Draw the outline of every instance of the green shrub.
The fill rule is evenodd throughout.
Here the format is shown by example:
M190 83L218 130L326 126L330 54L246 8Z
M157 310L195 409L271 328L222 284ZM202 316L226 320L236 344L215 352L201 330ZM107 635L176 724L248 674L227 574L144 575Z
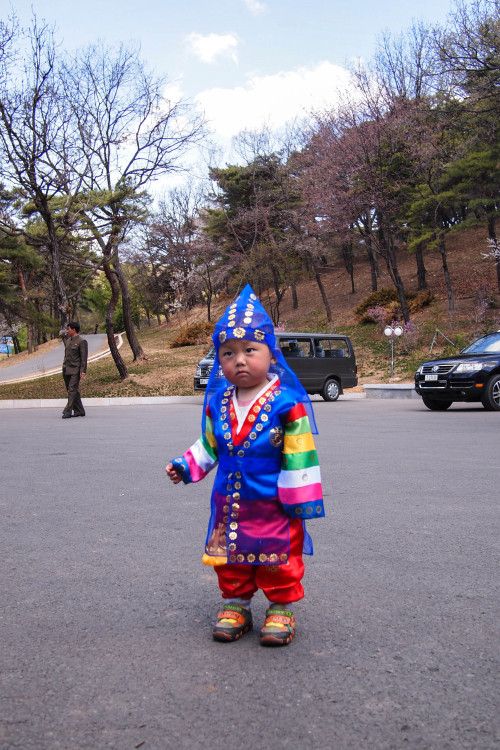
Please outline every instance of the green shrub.
M214 324L210 322L193 324L181 330L174 339L170 343L171 348L176 348L207 343L214 331Z

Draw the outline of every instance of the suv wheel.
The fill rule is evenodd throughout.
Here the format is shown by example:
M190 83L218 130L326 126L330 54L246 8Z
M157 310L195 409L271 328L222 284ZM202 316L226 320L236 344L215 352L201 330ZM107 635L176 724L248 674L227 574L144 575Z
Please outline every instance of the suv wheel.
M452 402L450 401L446 401L430 399L426 397L422 398L424 404L428 409L433 410L442 411L447 410L451 406Z
M483 405L486 410L500 410L500 375L497 375L490 378L485 385L481 400Z
M332 378L327 380L324 385L321 394L322 398L326 401L336 401L339 397L340 393L340 389L338 381Z

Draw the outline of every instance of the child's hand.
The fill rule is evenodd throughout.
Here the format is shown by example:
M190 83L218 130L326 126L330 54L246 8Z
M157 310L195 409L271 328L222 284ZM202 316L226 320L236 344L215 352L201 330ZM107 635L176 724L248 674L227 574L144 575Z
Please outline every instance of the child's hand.
M168 476L174 483L175 484L177 484L182 481L182 477L180 473L174 467L172 463L170 462L166 467L166 472Z

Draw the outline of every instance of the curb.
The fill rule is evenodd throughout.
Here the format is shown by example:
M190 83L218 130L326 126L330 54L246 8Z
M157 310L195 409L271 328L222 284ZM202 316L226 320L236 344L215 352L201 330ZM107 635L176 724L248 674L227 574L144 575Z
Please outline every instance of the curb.
M370 384L368 385L364 385L365 397L368 398L415 398L420 399L420 396L416 392L413 384Z
M190 403L202 405L204 400L203 396L165 396L163 397L103 397L87 398L83 397L85 407L98 406L118 406L151 405L183 403ZM0 409L33 408L64 408L68 399L15 399L7 400L0 400Z
M94 397L84 398L84 403L86 407L98 406L102 407L146 405L191 404L203 405L204 395L198 396L120 397ZM346 393L340 396L338 400L353 400L379 398L420 398L415 391L413 385L407 384L375 384L371 385L364 385L364 392ZM0 399L0 409L39 408L64 408L68 399ZM323 400L319 397L312 396L312 400Z

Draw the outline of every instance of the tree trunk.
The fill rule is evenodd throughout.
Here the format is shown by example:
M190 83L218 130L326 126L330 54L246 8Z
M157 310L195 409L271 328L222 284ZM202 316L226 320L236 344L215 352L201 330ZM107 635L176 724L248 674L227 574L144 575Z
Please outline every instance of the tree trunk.
M114 361L120 376L123 380L129 377L127 368L121 356L116 343L114 331L114 317L115 311L119 298L119 285L108 263L103 263L103 269L110 285L112 294L106 313L106 328L108 344Z
M65 283L62 277L60 258L59 243L51 212L49 208L45 205L45 199L40 200L35 200L35 204L41 215L47 228L48 238L48 249L50 253L52 269L51 267L55 295L60 318L60 328L65 329L69 321L71 308L69 306Z
M372 222L366 219L361 222L362 226L359 227L365 242L365 246L370 266L371 278L371 289L373 293L378 290L378 279L380 275L380 270L373 247L372 232L373 231Z
M491 242L495 260L498 290L500 291L500 248L496 234L495 217L494 215L488 215L488 232L489 238Z
M314 260L310 257L311 264L315 278L317 284L324 304L327 318L327 319L331 323L332 317L331 309L327 297L326 292L322 283L321 277Z
M206 292L205 299L207 310L207 318L208 322L211 322L211 307L214 294L213 289L210 273L210 269L208 265L205 265L206 274L201 275L205 282L205 290ZM201 295L203 299L203 291Z
M280 275L274 263L271 267L275 297L276 302L271 308L271 314L273 321L274 325L278 325L280 318L280 305L284 295L285 291L282 291L280 285Z
M29 307L28 302L28 293L25 282L23 273L21 269L18 269L18 275L21 291L23 302L23 312L27 327L27 350L30 355L32 352L32 331L30 323Z
M30 355L34 350L33 347L33 329L32 325L28 320L27 325L27 350Z
M380 270L378 264L373 248L372 238L370 234L368 233L364 235L365 245L370 267L371 279L371 291L374 292L378 290L378 278L380 274Z
M351 293L355 294L354 275L354 264L353 255L352 242L348 241L343 241L341 244L341 253L344 263L346 269L349 275L351 282Z
M417 271L418 287L419 292L421 290L427 289L428 285L426 279L426 269L424 264L423 253L422 245L420 243L417 248L415 256L416 258Z
M386 262L387 268L398 293L402 313L405 323L409 322L410 318L404 290L404 285L399 272L397 261L396 251L393 240L391 228L384 225L381 230L382 249Z
M292 301L292 305L294 310L297 310L299 306L297 291L295 282L291 282Z
M130 293L127 279L121 268L119 260L116 256L113 264L114 270L117 276L121 292L122 300L124 324L127 338L133 354L133 360L145 360L147 358L137 338L131 314Z
M40 302L37 298L34 303L37 315L37 322L35 325L35 351L37 351L42 342L42 331L40 327L41 316Z
M445 245L445 237L444 232L439 232L439 250L441 255L442 261L442 265L445 279L448 301L448 308L451 312L454 308L454 301L447 261Z
M405 323L409 322L410 318L405 295L404 286L397 267L393 269L394 274L396 289L397 289L401 305L402 312Z

